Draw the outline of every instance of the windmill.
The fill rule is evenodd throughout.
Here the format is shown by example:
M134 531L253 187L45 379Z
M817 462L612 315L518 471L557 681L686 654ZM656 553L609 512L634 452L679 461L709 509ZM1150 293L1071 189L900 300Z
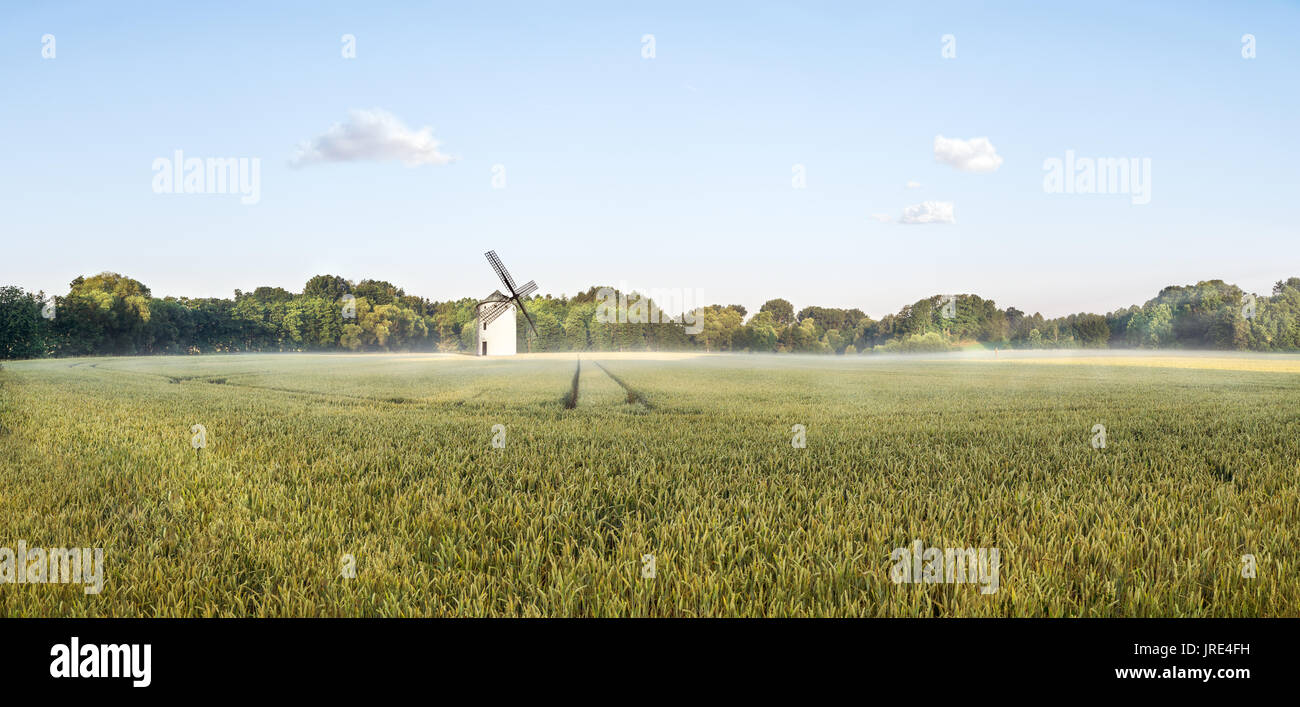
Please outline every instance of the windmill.
M489 326L503 314L516 306L524 315L532 331L537 334L536 327L523 302L523 298L537 290L537 284L531 280L521 287L517 286L510 274L494 251L488 251L485 255L489 263L507 290L508 294L497 291L476 305L479 316L480 355L489 355L489 341L499 342L498 353L514 353L514 327L512 321L506 332L506 327L493 327L490 331Z

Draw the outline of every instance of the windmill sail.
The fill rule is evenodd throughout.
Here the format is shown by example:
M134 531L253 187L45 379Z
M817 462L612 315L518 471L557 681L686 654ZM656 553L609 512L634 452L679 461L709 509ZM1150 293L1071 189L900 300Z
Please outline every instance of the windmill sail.
M491 306L481 313L482 324L485 325L489 324L510 308L511 300L495 302Z
M535 335L537 330L532 319L523 303L523 298L536 291L537 287L535 281L529 281L521 288L517 287L512 277L495 252L491 250L484 253L489 263L509 292L509 296L504 301L500 301L482 315L482 320L485 325L493 321L508 309L508 305L513 302L524 315Z
M515 295L516 288L512 278L494 251L488 251L485 255L495 272L513 296Z
M537 330L534 323L525 307L524 306L521 300L516 300L517 303L521 311L524 315L535 335L537 334Z

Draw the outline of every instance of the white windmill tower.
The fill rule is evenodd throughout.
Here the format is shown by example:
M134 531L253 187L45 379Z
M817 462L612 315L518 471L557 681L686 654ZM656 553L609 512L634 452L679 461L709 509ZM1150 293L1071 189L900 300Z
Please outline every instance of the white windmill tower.
M476 304L476 312L478 320L476 354L482 356L514 355L517 351L516 328L514 313L516 306L524 315L535 334L535 326L521 299L537 290L537 285L533 280L520 287L516 287L514 281L494 251L489 251L484 255L508 291L508 295L496 290L486 299ZM512 316L501 316L508 313Z

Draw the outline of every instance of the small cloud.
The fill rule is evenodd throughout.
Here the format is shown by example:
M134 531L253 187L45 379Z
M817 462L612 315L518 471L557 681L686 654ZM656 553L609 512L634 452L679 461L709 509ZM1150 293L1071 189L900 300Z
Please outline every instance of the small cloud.
M919 182L913 181L908 181L905 186L909 189L916 189L922 186Z
M327 162L380 161L397 160L410 167L426 164L442 165L451 162L454 158L439 151L440 142L433 137L432 127L424 127L417 131L411 129L391 113L379 109L350 111L347 122L334 124L328 131L309 142L302 143L289 162L294 167Z
M989 172L996 171L1003 161L1002 157L996 154L995 148L986 137L973 138L968 140L944 138L941 134L934 138L934 152L935 160L949 165L963 171L974 172Z
M881 223L888 223L891 219L890 215L884 214L872 214L871 218Z
M905 207L898 221L899 224L955 223L954 210L954 204L950 202L927 201L920 204Z

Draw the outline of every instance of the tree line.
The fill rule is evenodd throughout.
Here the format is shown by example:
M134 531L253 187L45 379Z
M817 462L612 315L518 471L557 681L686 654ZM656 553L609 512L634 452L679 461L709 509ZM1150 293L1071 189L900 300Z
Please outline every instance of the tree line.
M1276 282L1270 295L1253 296L1219 279L1165 288L1148 302L1105 314L1081 313L1049 319L970 294L928 297L875 320L860 310L809 306L797 311L787 299L771 299L752 315L742 305L709 305L694 311L696 327L681 323L620 323L607 312L610 288L594 288L570 297L536 296L526 300L536 331L516 315L520 351L595 351L682 350L840 354L945 351L974 344L992 348L1168 348L1279 351L1300 351L1300 277ZM356 282L334 275L315 275L296 293L277 287L259 287L250 292L235 290L233 298L155 297L145 284L120 274L107 272L72 280L68 294L50 297L14 286L0 287L0 359L58 356L277 351L413 351L472 352L476 350L475 298L437 302L413 295L387 281L367 279ZM655 308L634 292L616 294L619 300Z

